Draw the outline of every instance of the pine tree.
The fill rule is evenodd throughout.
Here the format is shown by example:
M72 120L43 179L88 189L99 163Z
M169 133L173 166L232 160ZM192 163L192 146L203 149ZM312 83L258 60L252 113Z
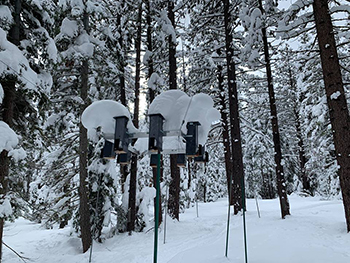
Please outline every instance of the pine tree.
M337 161L339 165L339 174L347 227L347 231L350 232L350 116L345 95L337 50L332 23L329 11L328 2L323 0L315 0L313 3L313 10L317 34L324 80L327 98L327 102L329 109L331 123L333 131L333 137Z
M1 20L1 47L0 58L2 66L0 67L2 98L0 104L1 116L1 120L20 135L25 142L28 138L28 143L22 143L25 149L35 149L35 145L30 145L31 142L39 144L41 139L38 132L29 133L36 129L40 122L39 118L42 117L38 113L35 103L40 106L45 96L45 92L49 91L50 87L50 75L44 72L47 67L47 61L55 59L55 48L46 28L50 25L50 9L53 5L49 3L44 9L39 2L35 4L24 1L16 0L18 1L5 1L2 11L5 11L5 16ZM20 165L13 165L15 161L25 158L25 153L23 149L14 149L10 151L1 149L0 165L1 197L2 205L9 199L14 206L12 217L21 214L18 208L25 209L23 200L29 201L28 186L32 179L27 176L28 170L31 169L29 160L33 155L28 155L27 159ZM0 220L0 262L1 256L2 239L4 220L11 218L11 213L5 213Z

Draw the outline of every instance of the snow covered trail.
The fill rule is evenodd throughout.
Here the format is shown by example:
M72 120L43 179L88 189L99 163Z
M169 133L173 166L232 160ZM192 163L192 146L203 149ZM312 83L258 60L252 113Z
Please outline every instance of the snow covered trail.
M280 219L279 200L259 200L261 219L257 214L255 200L248 200L247 205L248 263L346 263L350 262L350 234L346 234L346 229L343 209L341 201L322 201L318 198L304 198L292 195L290 199L292 215L284 220ZM244 256L242 222L242 216L231 216L229 250L228 258L224 258L225 248L227 209L227 200L223 199L213 203L199 203L199 217L197 217L195 207L191 208L181 215L179 223L168 218L166 243L163 244L163 231L159 231L158 263L224 263L231 262L244 263ZM12 223L7 223L5 227L4 242L26 257L37 263L75 263L88 262L89 253L81 254L81 242L71 231L69 227L62 229L45 230L40 225L31 223L23 219L19 219ZM135 233L131 236L121 234L107 240L102 244L94 243L92 262L153 263L153 231L145 233ZM8 249L4 248L3 262L13 263L22 262Z

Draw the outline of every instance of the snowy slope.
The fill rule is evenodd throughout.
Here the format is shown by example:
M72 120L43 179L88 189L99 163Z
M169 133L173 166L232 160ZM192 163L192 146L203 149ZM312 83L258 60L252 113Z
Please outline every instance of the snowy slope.
M341 201L322 201L318 198L304 198L292 195L290 199L292 216L284 220L280 219L279 205L278 200L259 200L261 219L257 216L255 200L247 200L248 262L255 263L346 263L350 262L350 234L346 233L344 214ZM228 260L224 257L227 213L227 200L220 200L214 203L199 203L199 218L196 217L196 211L194 207L186 211L181 217L180 223L167 219L167 243L163 244L163 230L159 234L159 244L158 263L199 263L244 262L242 216L232 216L231 222ZM23 219L19 219L14 223L6 223L3 241L22 255L38 263L77 263L89 261L89 253L81 254L81 243L69 227L62 229L45 230L40 225L31 223ZM135 233L131 236L121 234L100 244L94 243L92 262L119 262L134 263L153 262L153 231L145 233ZM21 261L8 249L4 248L4 262L16 263Z

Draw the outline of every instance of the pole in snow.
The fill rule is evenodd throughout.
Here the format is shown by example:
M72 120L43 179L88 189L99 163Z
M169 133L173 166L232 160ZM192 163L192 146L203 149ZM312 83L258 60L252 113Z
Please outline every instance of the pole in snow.
M166 226L167 210L168 194L168 187L169 187L167 183L166 190L166 198L165 202L164 215L164 237L163 244L165 244L166 240Z
M161 155L159 150L158 149L157 168L156 187L156 200L155 219L154 238L154 258L153 262L156 263L157 263L157 258L158 240L158 233L159 215L159 211L160 187L160 171Z
M242 179L242 195L243 213L243 221L244 239L245 257L245 263L248 263L247 244L247 240L246 225L246 220L245 216L246 208L245 188L244 176Z
M228 202L228 212L227 227L226 240L226 244L225 257L228 257L228 252L229 236L230 220L230 213L231 203L230 205L231 199L232 183L232 172L230 175L229 189Z

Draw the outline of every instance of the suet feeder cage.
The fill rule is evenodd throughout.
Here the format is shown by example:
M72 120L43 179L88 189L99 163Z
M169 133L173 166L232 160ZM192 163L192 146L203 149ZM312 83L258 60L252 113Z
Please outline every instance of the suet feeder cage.
M151 114L153 115L149 115L150 120L149 135L149 151L155 152L162 151L163 137L163 127L164 117L160 114Z
M117 159L117 163L121 164L122 165L126 165L130 163L131 156L131 152L129 151L126 153L122 153L118 154Z
M177 154L177 166L180 167L185 167L186 165L186 155L184 154Z
M126 153L128 152L129 137L127 133L127 128L128 118L125 116L122 116L118 117L114 117L115 121L115 125L114 142L114 149L117 154Z
M195 157L199 155L198 149L199 151L198 142L198 126L201 124L198 122L188 122L186 128L187 126L187 135L185 136L186 142L186 155L190 157Z
M107 159L111 159L111 160L115 159L116 155L115 151L114 150L114 144L111 142L107 140L105 140L104 146L101 152L101 158Z

